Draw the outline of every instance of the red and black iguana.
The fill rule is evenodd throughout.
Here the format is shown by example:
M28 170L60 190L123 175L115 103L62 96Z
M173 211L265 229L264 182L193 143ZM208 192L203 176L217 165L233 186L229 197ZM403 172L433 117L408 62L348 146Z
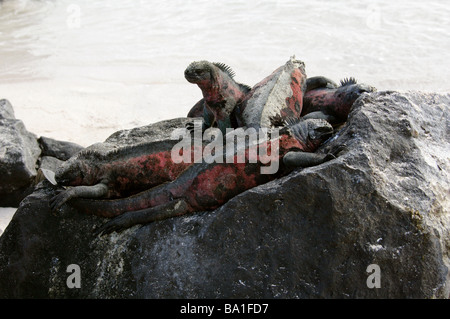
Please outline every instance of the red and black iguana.
M251 89L249 86L236 82L234 79L235 74L230 67L222 63L213 63L206 61L197 61L190 64L185 71L185 77L187 81L198 85L202 92L203 98L198 102L194 106L188 113L188 117L203 117L203 131L210 127L218 127L225 136L227 128L237 127L232 121L231 115L236 105L240 103ZM193 129L192 125L187 127Z
M172 181L164 183L129 197L109 200L74 198L68 204L83 212L109 218L116 217L97 230L97 234L123 230L136 224L142 224L199 211L213 210L226 202L233 197L249 189L280 177L299 166L303 167L317 165L327 160L335 158L334 154L323 154L313 153L323 142L331 136L333 129L325 120L309 119L290 124L288 128L280 129L280 136L246 148L244 162L238 162L236 158L237 154L233 155L233 162L211 163L204 162L191 165ZM271 174L262 174L260 169L268 163L259 159L263 147L280 168ZM257 160L251 160L251 154L258 154ZM252 148L256 148L253 153Z

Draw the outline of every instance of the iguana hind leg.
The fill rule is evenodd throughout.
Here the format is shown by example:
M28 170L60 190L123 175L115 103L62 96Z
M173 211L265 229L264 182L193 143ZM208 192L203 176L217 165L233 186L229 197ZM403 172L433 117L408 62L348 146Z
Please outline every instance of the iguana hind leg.
M107 194L108 188L105 183L101 183L91 186L77 186L70 188L66 190L59 190L59 194L55 196L50 199L50 206L53 211L59 209L65 203L72 198L76 198L80 197L85 198L98 198L103 196Z
M136 211L130 211L116 217L97 229L94 234L94 236L108 234L115 231L118 232L138 224L144 224L177 216L183 215L192 211L191 207L185 200L181 198L166 203L161 205Z

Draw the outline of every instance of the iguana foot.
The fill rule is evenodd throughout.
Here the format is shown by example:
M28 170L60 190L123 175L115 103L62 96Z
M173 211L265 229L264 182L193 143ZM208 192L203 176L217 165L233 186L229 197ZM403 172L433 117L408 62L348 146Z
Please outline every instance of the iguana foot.
M192 133L192 130L193 132L195 126L194 123L195 122L189 122L185 124L185 127L188 131Z
M323 162L326 162L337 158L342 152L347 150L348 149L346 145L341 145L332 151L327 153L324 158Z
M115 231L120 232L137 224L138 223L135 223L131 214L134 213L138 213L136 212L129 212L118 216L109 221L95 230L94 235L95 236L104 235L109 234Z
M52 211L55 211L62 207L65 203L73 197L71 193L71 189L66 190L64 189L59 189L55 190L59 193L50 199L50 207Z
M195 130L201 130L203 134L207 127L205 126L203 121L199 121L197 120L195 121L189 122L185 124L185 128L188 130L191 135L193 134Z
M161 205L141 210L127 212L114 218L110 221L98 228L94 233L95 236L109 234L115 231L119 232L138 224L144 224L177 216L183 215L192 211L190 205L183 199L177 199Z

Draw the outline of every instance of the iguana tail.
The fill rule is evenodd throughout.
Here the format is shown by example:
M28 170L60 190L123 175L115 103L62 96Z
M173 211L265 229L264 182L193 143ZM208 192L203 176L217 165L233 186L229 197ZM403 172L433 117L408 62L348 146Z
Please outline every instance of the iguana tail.
M94 234L95 236L108 234L114 231L118 232L138 224L144 224L177 216L180 216L192 212L192 209L188 203L183 199L177 199L161 205L137 211L131 211L116 217L106 223L97 229Z
M130 211L137 211L160 205L169 201L172 200L172 196L166 187L169 183L165 183L129 197L116 199L102 200L97 199L75 198L69 201L69 205L75 208L79 211L88 214L92 214L97 216L111 218Z

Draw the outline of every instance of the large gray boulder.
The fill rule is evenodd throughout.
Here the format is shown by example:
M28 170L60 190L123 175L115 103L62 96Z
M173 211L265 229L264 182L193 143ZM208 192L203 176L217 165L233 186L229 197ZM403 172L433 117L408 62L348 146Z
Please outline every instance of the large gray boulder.
M39 179L38 172L39 168L43 168L54 170L64 161L84 148L79 145L71 142L61 141L45 137L38 137L33 133L28 131L22 121L15 118L13 107L7 99L1 99L0 105L0 207L18 207L21 200L33 191L37 179Z
M13 206L17 207L20 200L30 193L32 189L31 185L37 173L37 162L41 152L36 135L27 131L23 122L15 118L13 109L11 105L8 101L4 99L0 101L0 174L1 178L0 185L0 206Z
M65 161L85 148L75 143L64 141L57 140L42 136L37 140L42 150L42 156L52 157L61 161Z
M14 110L11 104L8 100L5 99L1 99L0 102L0 119L15 119L15 115Z
M92 235L93 230L108 220L81 214L67 206L56 216L49 211L48 200L56 191L47 183L41 183L36 191L24 200L0 240L0 297L55 298L358 298L448 298L450 289L449 266L450 233L449 176L450 161L449 94L381 92L363 96L356 102L347 122L333 138L320 149L321 153L339 145L347 145L347 150L336 159L315 167L299 169L284 177L240 194L215 211L199 213L134 227L119 233L98 237ZM75 279L79 278L80 288L72 287ZM134 134L121 132L124 137Z

